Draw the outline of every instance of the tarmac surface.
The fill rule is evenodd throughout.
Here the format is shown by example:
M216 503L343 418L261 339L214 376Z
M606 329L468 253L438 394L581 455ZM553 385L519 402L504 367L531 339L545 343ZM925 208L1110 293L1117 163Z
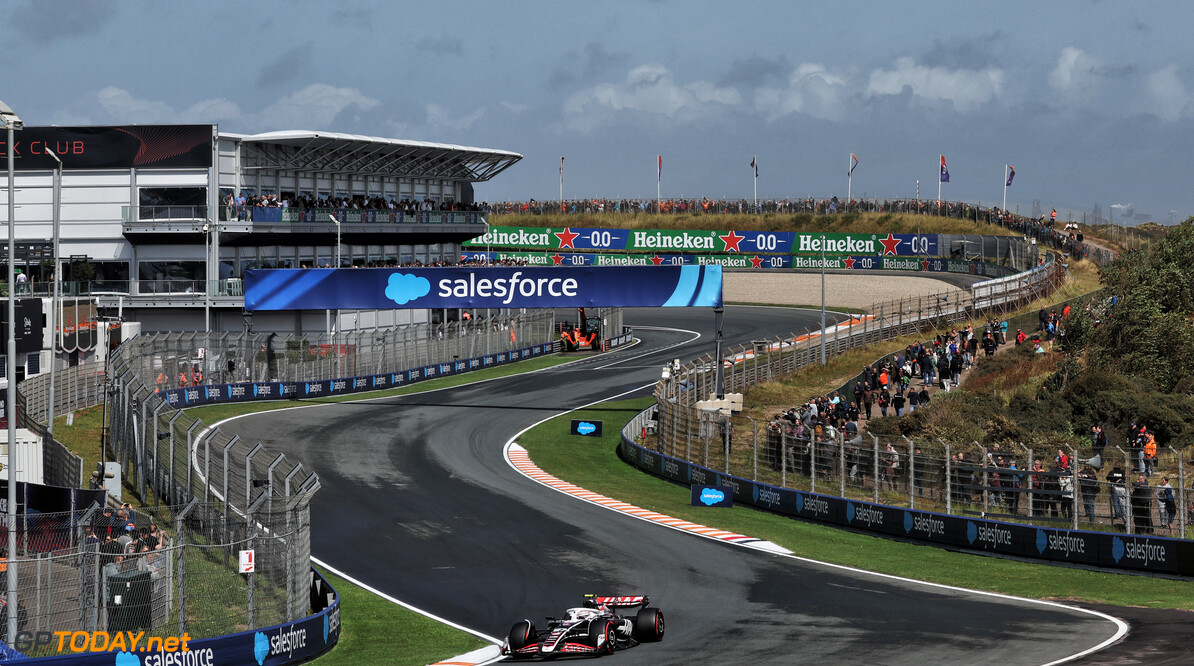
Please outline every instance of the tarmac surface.
M657 380L662 364L673 358L689 359L713 350L713 313L675 310L627 310L626 320L643 340L641 345L530 374L415 395L266 412L220 426L317 470L322 486L312 502L312 555L347 574L423 610L501 640L518 619L541 620L579 602L582 594L647 594L668 618L664 642L639 646L615 657L622 664L760 663L979 664L1045 664L1096 646L1116 633L1115 623L1080 611L960 590L934 587L745 549L666 529L561 495L518 474L502 459L503 444L529 425L567 410L632 391ZM820 314L777 308L727 306L724 333L728 345L812 326Z

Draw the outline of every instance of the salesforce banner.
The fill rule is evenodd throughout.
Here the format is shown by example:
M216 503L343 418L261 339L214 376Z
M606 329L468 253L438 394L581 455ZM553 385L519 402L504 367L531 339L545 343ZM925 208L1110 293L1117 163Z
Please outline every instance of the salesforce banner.
M951 548L1098 567L1194 577L1194 542L1171 538L1139 536L1057 528L1045 528L908 509L777 487L731 476L646 449L630 441L624 435L620 447L621 458L643 470L669 480L694 486L714 486L732 490L733 501L778 513Z
M608 306L631 307L714 307L722 305L722 275L720 266L655 266L647 267L601 267L556 269L533 267L479 267L340 269L247 269L245 281L245 310L282 310L445 308L542 308Z

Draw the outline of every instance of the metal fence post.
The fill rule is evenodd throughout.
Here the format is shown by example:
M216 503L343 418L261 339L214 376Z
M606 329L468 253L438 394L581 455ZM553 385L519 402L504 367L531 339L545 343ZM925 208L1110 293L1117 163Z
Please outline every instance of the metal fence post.
M948 442L943 442L945 453L945 482L946 514L951 516L952 512L952 505L953 493L952 482L953 478L952 469L953 458L950 452L950 446Z
M1080 489L1077 475L1078 463L1077 452L1075 448L1069 447L1071 451L1070 457L1071 495L1072 529L1077 530L1078 526L1079 502Z
M880 480L883 472L880 466L879 453L879 438L872 434L868 433L872 438L873 442L872 446L873 466L873 499L876 504L879 504L880 487L881 483Z
M845 497L846 478L848 473L845 456L845 437L844 433L839 433L838 438L839 475L839 496L843 498Z
M908 445L908 479L909 507L915 510L915 498L917 483L914 450L914 446L912 440L904 435L904 438Z
M199 503L197 499L193 497L183 510L178 513L175 518L176 560L175 570L178 576L177 586L178 612L178 636L183 636L187 629L187 614L186 533L184 529L184 521L192 511Z
M256 533L256 524L255 513L266 498L263 494L246 509L246 550L253 550ZM247 622L249 630L256 629L255 612L255 582L256 575L255 568L247 574Z
M1181 455L1175 451L1178 467L1178 481L1177 504L1176 509L1178 514L1179 528L1179 534L1182 539L1186 538L1187 517L1186 488L1184 469L1184 461Z

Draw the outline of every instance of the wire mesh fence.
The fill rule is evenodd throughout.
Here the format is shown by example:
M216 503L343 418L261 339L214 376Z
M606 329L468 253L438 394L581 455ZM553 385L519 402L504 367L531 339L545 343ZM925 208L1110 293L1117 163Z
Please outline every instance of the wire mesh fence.
M123 479L148 506L137 510L136 531L125 535L98 505L77 514L39 514L35 541L26 542L8 561L18 571L22 624L31 631L104 630L139 627L169 635L214 636L298 620L307 614L310 558L309 500L319 488L318 476L297 462L209 425L162 400L163 389L252 381L313 381L387 372L501 352L551 341L556 336L553 311L529 311L471 318L462 321L324 335L163 333L136 337L112 353L107 367L92 363L57 372L53 411L63 413L104 402L109 412L107 457L120 463ZM22 423L44 434L50 407L47 374L20 384ZM46 468L47 483L84 486L82 461L62 447L70 463ZM236 573L241 550L254 550L255 572ZM596 312L612 330L621 330L620 311ZM140 529L154 530L155 539L146 539Z
M18 627L23 632L129 631L145 630L149 635L210 637L288 622L306 614L309 604L309 496L299 496L271 511L260 501L243 515L228 510L227 504L193 502L184 506L167 506L125 513L94 505L80 512L38 515L37 523L24 532L28 541L19 556L7 558L7 566L16 568L18 585ZM254 550L257 564L254 573L238 574L237 565L241 550ZM28 656L59 654L53 644L34 647Z

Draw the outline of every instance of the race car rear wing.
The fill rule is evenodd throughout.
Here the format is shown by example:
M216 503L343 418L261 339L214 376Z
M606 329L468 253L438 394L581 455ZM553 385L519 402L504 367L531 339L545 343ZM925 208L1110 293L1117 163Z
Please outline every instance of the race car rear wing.
M649 602L649 597L645 595L627 596L600 596L593 594L584 595L585 600L598 607L613 608L624 608L640 606L647 606Z

